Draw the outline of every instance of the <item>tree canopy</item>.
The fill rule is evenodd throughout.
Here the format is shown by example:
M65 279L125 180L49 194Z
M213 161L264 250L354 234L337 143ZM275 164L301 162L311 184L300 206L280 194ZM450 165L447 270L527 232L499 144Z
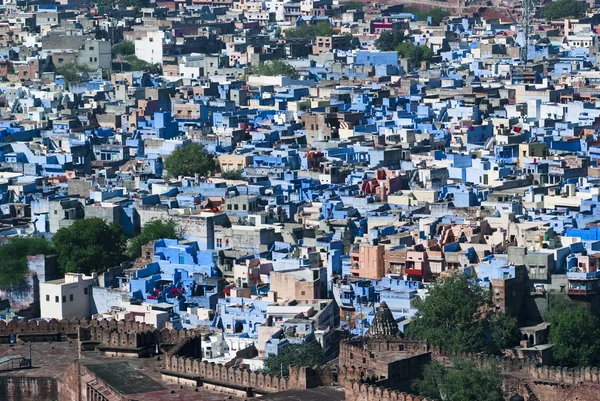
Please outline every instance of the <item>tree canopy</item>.
M216 168L216 162L214 156L208 152L202 144L196 143L191 143L177 148L165 159L164 164L166 170L169 175L174 177L179 176L193 176L198 173L202 176L206 176L213 172Z
M396 50L397 46L401 44L405 40L405 36L403 31L397 30L383 31L375 41L375 45L378 50L383 51L392 51Z
M597 342L600 335L600 322L584 305L574 306L568 301L561 301L551 298L550 309L545 319L551 324L549 334L549 342L555 346L552 348L555 364L566 367L587 366L597 366L600 362L600 343Z
M263 369L266 374L277 375L289 376L289 366L292 365L310 367L323 364L324 352L321 346L318 342L314 341L313 342L301 344L289 344L285 346L279 351L278 355L269 355L265 360Z
M147 222L144 226L141 233L130 240L128 246L127 253L132 260L141 256L141 247L149 242L164 238L176 239L178 238L177 227L177 223L172 219L165 220L158 218L154 218Z
M117 266L125 259L124 255L126 239L120 228L114 224L108 224L100 218L75 220L71 226L59 229L53 238L52 243L57 252L59 266L63 272L77 272L80 268L82 273L89 274L93 272L101 273L112 267Z
M395 49L398 53L400 58L408 58L413 65L413 66L417 66L423 61L429 61L433 57L433 53L431 49L426 45L416 46L411 43L405 42L397 45Z
M413 390L423 397L447 401L503 401L502 383L503 378L499 367L483 368L476 368L472 361L463 359L453 359L450 368L434 360L425 367L422 380L416 380L413 384Z
M129 69L132 71L146 71L152 74L159 74L161 71L161 66L158 64L152 64L140 59L134 54L127 55L123 55L121 60L126 61L129 65Z
M297 79L299 75L297 70L292 66L280 60L273 60L251 66L250 73L254 75L274 76L281 75L287 75Z
M135 45L133 42L125 40L125 41L115 44L112 48L112 50L113 54L118 55L130 55L135 54Z
M349 2L340 3L341 6L343 6L348 10L362 10L364 6L364 3L361 1L347 1Z
M53 254L54 250L49 242L41 237L13 237L0 246L0 288L5 288L19 285L23 280L28 271L26 256L42 254L46 255Z
M243 178L243 170L229 170L221 173L221 177L224 179L237 180L242 180Z
M578 18L584 15L587 9L587 4L581 1L573 0L557 0L555 1L551 1L545 5L542 11L542 16L547 19L557 19L570 17L574 18Z
M82 78L81 73L90 71L84 66L78 66L72 63L68 63L61 66L55 68L55 73L58 75L62 75L66 83L70 85L81 82Z
M463 275L456 274L436 284L431 288L427 297L423 300L417 298L414 302L414 306L418 311L408 327L407 334L410 337L422 338L446 350L458 352L484 352L497 355L503 349L517 344L519 339L516 319L494 310L491 304L491 293L487 290L480 287L477 283Z
M313 40L318 36L332 36L338 33L330 24L325 22L322 22L317 24L305 24L297 28L288 29L284 31L285 37L290 38L301 38Z
M403 12L414 14L418 20L422 21L426 21L431 16L431 25L438 26L442 20L451 14L446 10L441 8L437 8L430 10L421 10L415 7L405 7Z

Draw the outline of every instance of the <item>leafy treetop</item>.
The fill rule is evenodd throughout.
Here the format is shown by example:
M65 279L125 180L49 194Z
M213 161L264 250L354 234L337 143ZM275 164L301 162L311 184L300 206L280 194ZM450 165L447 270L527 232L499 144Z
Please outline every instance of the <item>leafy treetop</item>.
M423 397L447 401L504 401L502 388L503 378L500 369L496 366L489 368L476 368L472 361L463 359L454 359L450 368L436 361L431 362L425 367L422 380L413 381L413 390Z
M600 322L584 305L574 306L568 301L562 301L551 297L550 308L545 320L550 321L549 341L553 346L553 358L556 364L565 367L579 367L596 366L600 363L600 344L598 340L600 336Z
M289 366L292 365L310 367L323 364L324 353L322 348L318 342L314 341L313 342L301 344L289 344L285 346L279 351L278 355L269 355L265 360L263 369L266 374L277 375L289 376Z
M315 24L305 24L297 28L289 29L284 31L285 36L289 38L301 38L313 40L318 36L332 36L338 33L330 24L325 22Z
M173 177L180 176L186 176L190 177L198 174L202 176L206 176L213 172L216 168L216 162L214 156L208 152L202 144L196 143L191 143L186 145L178 147L165 159L164 164L168 174Z
M127 252L130 258L133 259L137 258L141 256L141 247L146 244L152 241L158 240L163 238L176 239L178 238L177 227L177 223L172 219L165 220L158 218L154 218L147 222L144 226L140 234L130 240Z
M112 50L113 54L118 55L125 55L123 56L135 54L135 45L133 42L125 40L125 41L115 44L112 48Z
M409 337L423 338L443 349L456 352L485 352L491 354L499 354L504 348L512 346L518 343L519 337L516 318L495 311L491 303L491 295L489 291L480 287L476 282L463 275L456 274L438 283L431 288L427 297L423 300L417 298L414 302L414 306L418 311L408 328L407 333Z
M375 41L375 45L378 50L383 51L395 51L397 46L404 42L405 38L404 32L400 30L383 31Z
M51 244L41 237L13 237L0 246L0 288L7 288L20 285L28 271L27 262L27 256L31 256L40 254L49 255L54 253L54 249L52 248Z
M57 252L59 265L63 272L77 272L80 268L82 273L89 274L93 272L102 273L110 268L118 265L125 259L124 255L126 240L119 226L112 223L108 224L99 218L75 220L71 226L59 229L53 238L52 243Z
M280 60L274 60L254 65L250 69L250 73L254 75L272 76L283 75L287 75L293 78L298 78L299 74L297 70L292 66Z
M587 4L581 1L573 0L557 0L555 1L551 1L546 4L542 10L542 16L547 19L557 19L570 17L574 18L578 18L584 15L587 9Z

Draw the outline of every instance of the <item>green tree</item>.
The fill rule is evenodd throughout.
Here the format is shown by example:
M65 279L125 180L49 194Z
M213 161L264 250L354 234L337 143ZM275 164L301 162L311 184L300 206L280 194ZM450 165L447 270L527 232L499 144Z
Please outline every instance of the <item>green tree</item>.
M278 355L270 355L265 359L263 371L267 374L289 376L289 366L293 365L298 366L312 367L316 365L322 365L324 358L324 353L322 348L318 342L314 341L313 342L302 344L289 344L285 346L279 351Z
M293 78L298 78L299 74L297 70L292 66L280 60L272 60L274 61L269 61L256 65L251 66L250 73L254 75L274 76L281 75L287 75Z
M27 261L26 257L41 254L47 255L55 253L51 244L41 237L13 237L0 246L0 288L7 288L17 286L22 283L24 278L28 271Z
M553 357L556 364L562 366L569 367L582 366L580 367L593 366L597 366L600 362L600 344L597 339L600 337L600 323L597 317L593 316L584 305L574 306L568 301L559 301L555 299L551 299L551 309L545 318L550 323L549 342L554 345L553 350Z
M68 63L61 66L55 68L56 75L62 75L67 84L69 85L78 83L82 81L81 73L90 71L86 66L78 66L72 63Z
M190 177L198 174L202 176L206 176L213 172L216 168L216 162L214 156L208 152L202 144L196 143L190 143L190 144L178 147L165 159L164 164L168 174L173 177L180 176L186 176Z
M418 311L408 328L407 333L409 337L423 338L445 350L460 352L475 352L498 353L504 348L512 346L519 341L516 319L506 316L494 311L491 304L491 295L489 291L482 288L474 281L462 275L456 274L436 284L431 288L427 297L423 300L417 298L413 304Z
M383 31L375 41L375 45L378 50L383 51L392 51L396 49L405 39L403 31L397 30Z
M587 4L581 1L573 0L555 0L557 1L552 1L546 4L542 10L542 16L547 19L559 19L569 17L578 18L584 15L587 9Z
M163 238L178 239L177 224L173 219L164 220L159 218L154 218L147 222L144 226L141 233L130 240L128 246L127 253L131 259L135 259L141 256L141 247L151 241L159 240Z
M340 3L340 5L344 6L347 10L362 10L364 6L364 3L360 1L347 1L349 2Z
M338 33L330 24L325 22L322 22L317 24L305 24L297 28L289 29L284 31L286 38L301 38L313 40L318 36L332 36Z
M405 7L404 10L406 13L410 13L415 15L419 21L426 21L428 17L431 17L431 25L438 26L442 20L451 14L446 10L441 8L437 8L430 10L421 10L415 7Z
M162 70L160 64L152 64L140 59L133 54L131 54L118 59L122 61L125 60L129 65L131 71L146 71L152 74L160 74Z
M52 243L57 252L59 267L65 272L77 272L79 268L83 273L88 274L95 272L101 273L112 267L119 265L125 259L124 254L126 243L126 239L122 232L121 228L114 224L107 224L104 220L97 218L76 220L71 226L59 229L53 238Z
M421 396L446 401L504 401L502 389L503 378L500 370L496 365L489 368L476 368L472 361L463 359L453 359L450 368L436 361L432 362L425 367L422 380L413 381L413 390Z
M424 45L420 46L416 46L411 43L405 42L397 45L395 50L398 51L399 57L409 59L412 65L417 67L423 61L429 61L433 56L433 52L429 47Z
M225 171L221 173L221 177L224 179L237 180L242 180L243 178L243 170L228 170L230 171Z
M129 41L125 41L118 43L113 46L112 49L113 54L118 55L126 55L124 56L135 54L135 45L133 42Z

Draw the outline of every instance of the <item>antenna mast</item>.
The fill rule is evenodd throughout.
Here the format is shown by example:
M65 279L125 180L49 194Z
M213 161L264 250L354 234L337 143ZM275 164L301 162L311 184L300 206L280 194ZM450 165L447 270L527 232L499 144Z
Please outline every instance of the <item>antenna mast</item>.
M533 19L535 12L534 0L521 0L522 5L523 17L523 31L525 43L523 48L521 52L521 60L524 65L525 70L527 66L528 56L528 49L530 42L530 37L532 33L533 29Z

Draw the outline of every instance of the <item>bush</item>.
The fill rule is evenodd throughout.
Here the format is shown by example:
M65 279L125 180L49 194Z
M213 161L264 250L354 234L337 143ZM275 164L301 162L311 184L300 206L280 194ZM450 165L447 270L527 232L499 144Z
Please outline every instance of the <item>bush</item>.
M225 171L221 173L221 177L224 179L235 180L242 180L243 178L243 170L228 170L230 171Z

